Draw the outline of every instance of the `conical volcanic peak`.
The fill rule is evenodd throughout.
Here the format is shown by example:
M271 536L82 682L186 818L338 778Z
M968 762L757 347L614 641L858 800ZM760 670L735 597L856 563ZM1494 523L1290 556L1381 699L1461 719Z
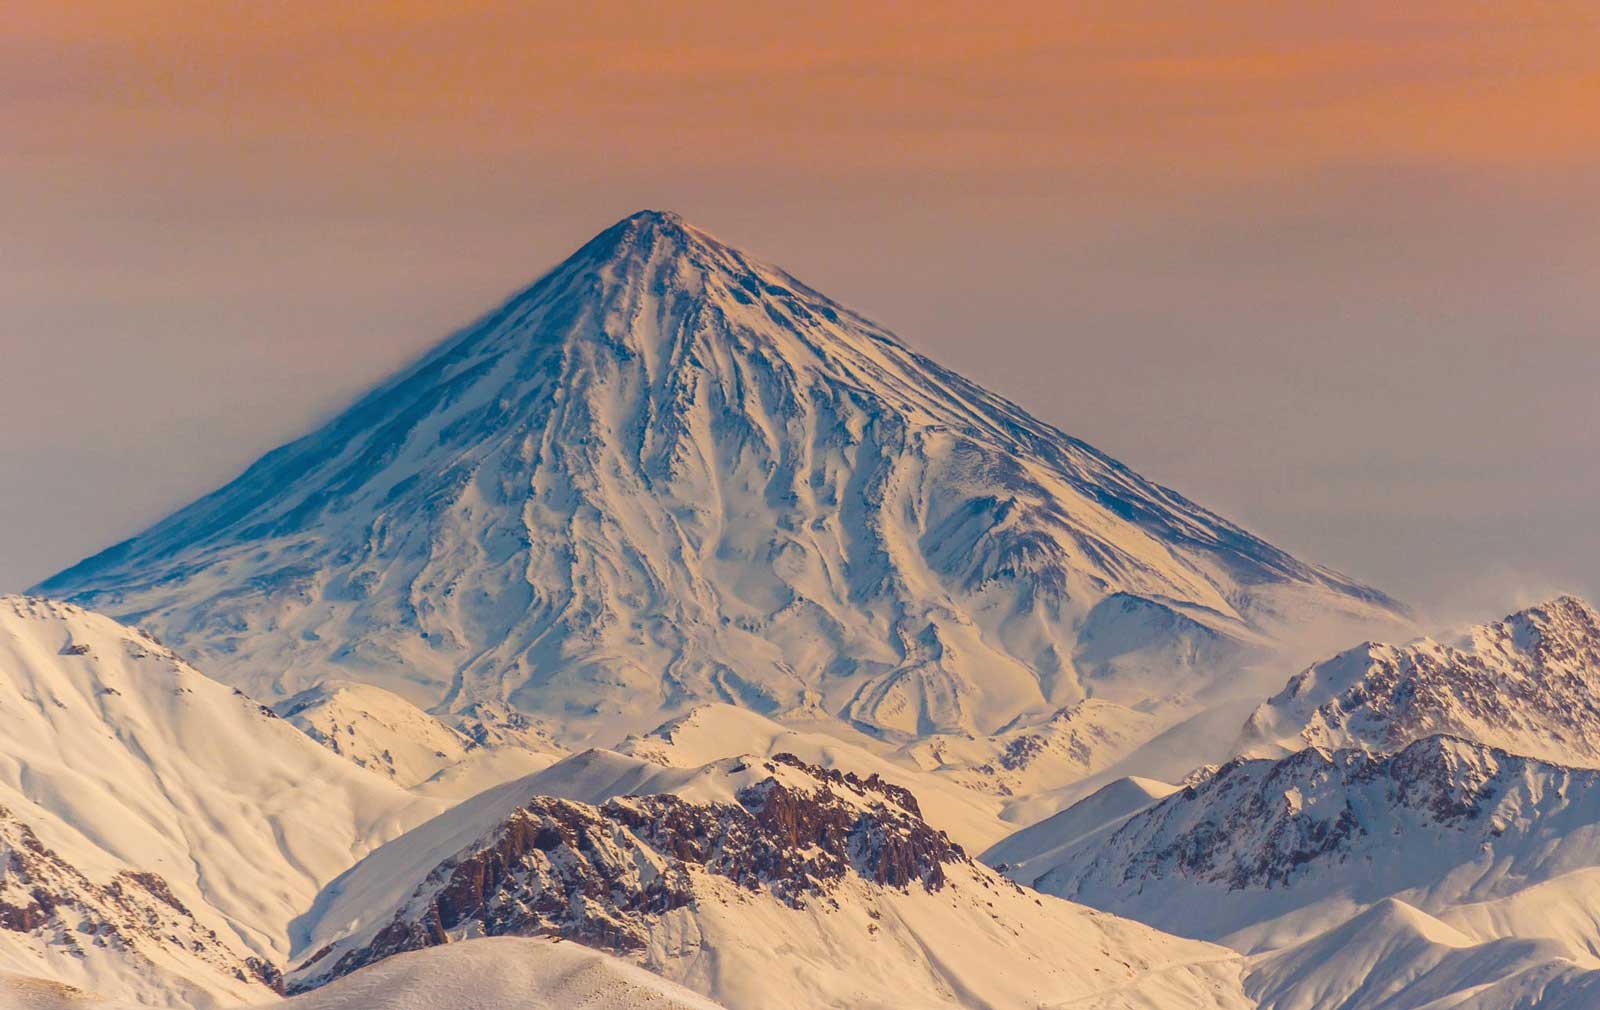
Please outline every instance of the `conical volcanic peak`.
M891 735L992 729L1093 695L1134 703L1200 689L1287 630L1303 638L1306 620L1393 621L1397 608L1381 594L1301 562L907 348L891 334L771 267L662 212L644 211L613 225L544 277L315 432L266 456L237 480L136 537L49 580L40 589L140 620L260 696L284 696L331 677L372 681L426 705L453 708L488 701L549 713L578 726L642 729L698 701L726 701L770 713L823 710Z
M738 256L736 251L705 231L686 222L680 214L670 211L648 209L639 211L621 220L595 237L588 245L607 250L611 256L638 251L647 255L654 249L666 246L685 252L694 249L705 251L719 251Z
M647 268L651 261L676 263L683 260L708 260L727 247L709 235L688 225L680 215L669 211L643 210L624 218L594 237L569 259L568 264L580 264L587 269L608 269L613 275L624 276L634 271Z

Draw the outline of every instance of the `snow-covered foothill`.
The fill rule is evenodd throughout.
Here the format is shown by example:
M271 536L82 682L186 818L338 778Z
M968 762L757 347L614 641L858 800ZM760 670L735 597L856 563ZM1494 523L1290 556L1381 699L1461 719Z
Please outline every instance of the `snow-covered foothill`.
M414 794L333 754L241 692L210 680L149 635L69 604L28 597L0 596L0 798L3 844L10 851L3 882L18 930L0 930L0 969L61 980L110 997L169 990L188 1003L241 998L253 986L261 993L289 949L288 927L326 883L367 852L444 809L446 803ZM75 937L83 956L68 956L61 944Z
M296 996L260 1010L548 1010L725 1010L713 1001L624 960L578 944L542 938L487 937L396 955L316 991Z
M816 1007L904 1008L1083 1006L1244 1008L1240 959L1221 948L1172 938L1145 926L1026 891L976 863L920 818L914 797L889 783L822 768L788 755L731 758L697 770L671 768L597 751L577 756L521 784L502 786L388 844L334 883L312 917L289 985L296 988L324 985L400 953L482 935L558 935L606 948L737 1010L809 1010ZM583 803L525 791L554 773L565 777L569 792L586 783L593 796L639 785L641 773L669 791Z

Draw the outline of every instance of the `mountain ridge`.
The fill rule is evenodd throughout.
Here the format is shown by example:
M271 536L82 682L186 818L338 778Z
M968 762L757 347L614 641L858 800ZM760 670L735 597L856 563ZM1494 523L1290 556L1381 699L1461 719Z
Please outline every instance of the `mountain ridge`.
M1451 642L1424 637L1401 644L1365 642L1302 671L1252 713L1241 734L1238 750L1247 755L1269 755L1310 745L1330 750L1355 746L1380 753L1397 751L1421 736L1443 733L1470 739L1515 753L1567 765L1600 768L1600 613L1578 596L1561 595L1493 621L1469 627Z
M1507 898L1538 882L1595 865L1593 841L1600 836L1600 770L1554 764L1457 737L1436 735L1415 740L1399 752L1374 755L1355 747L1331 752L1312 747L1279 759L1239 757L1134 814L1108 832L1066 846L1033 882L1038 889L1196 938L1220 941L1250 952L1281 947L1384 898L1398 897L1435 916L1463 903Z
M453 946L458 939L485 936L561 936L614 952L737 1010L807 1010L815 1006L1028 1008L1073 1003L1123 1007L1181 1006L1241 1010L1250 1005L1239 989L1241 960L1220 948L1173 938L1139 924L1031 894L982 867L923 819L912 793L879 779L831 771L782 754L731 758L682 773L678 786L590 802L547 796L548 772L498 788L378 849L329 887L310 920L288 988L311 991L404 951ZM601 773L620 756L592 752L567 759L576 766L594 762ZM1074 957L1060 957L1062 941L1073 943Z

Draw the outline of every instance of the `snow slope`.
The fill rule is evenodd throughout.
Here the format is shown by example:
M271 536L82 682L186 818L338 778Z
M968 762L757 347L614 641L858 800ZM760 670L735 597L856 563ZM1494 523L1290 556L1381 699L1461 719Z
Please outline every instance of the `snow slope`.
M67 957L57 945L42 960L4 961L9 971L64 979L110 996L152 993L167 985L184 1000L243 999L245 979L233 977L233 967L249 958L280 963L288 949L288 925L331 879L372 848L445 808L442 801L419 797L334 755L252 700L203 676L150 636L74 606L31 597L0 597L0 801L18 833L5 836L13 852L29 853L21 880L50 878L55 912L21 931L0 931L0 945L24 944L62 928L86 948L87 958ZM153 953L137 935L130 940L138 965L84 978L104 950L120 949L103 930L92 940L76 928L71 916L128 930L128 922L171 920L171 928L151 926L180 953Z
M1560 764L1600 767L1600 614L1579 598L1563 596L1470 630L1453 646L1425 638L1403 645L1365 643L1301 672L1251 716L1238 749L1251 755L1270 755L1313 745L1328 749L1357 746L1381 753L1392 752L1423 736L1445 733Z
M1072 1006L1171 1008L1249 1006L1239 989L1240 960L1228 952L1022 890L975 863L919 818L914 797L886 783L833 772L788 756L749 756L698 769L668 794L616 797L597 805L530 794L517 786L500 787L386 845L330 886L312 918L292 986L318 985L405 951L481 935L560 935L605 947L737 1010L941 1008ZM594 751L587 774L600 782L620 757Z
M1006 797L1029 797L1078 782L1128 756L1163 727L1163 721L1148 713L1093 698L1062 708L1041 721L1029 722L986 736L939 734L906 745L906 753L917 764L968 787Z
M1405 903L1390 898L1321 935L1291 949L1265 957L1253 965L1245 987L1263 1010L1438 1010L1459 1005L1462 998L1481 997L1486 984L1499 1001L1486 1006L1509 1007L1519 998L1541 996L1554 978L1568 985L1582 976L1600 976L1596 962L1578 965L1557 942L1535 939L1498 939L1480 943Z
M990 866L1004 865L1007 875L1019 880L1032 880L1054 865L1067 848L1098 832L1104 831L1177 791L1180 787L1150 779L1126 777L1112 782L1065 810L1012 834L982 853L981 859Z
M80 988L51 980L0 972L0 1010L132 1010L136 1005L119 1001L111 1002Z
M360 766L387 776L406 786L415 785L464 760L475 746L469 738L396 695L375 686L335 681L320 684L273 706L277 713L322 745Z
M1439 918L1461 932L1478 940L1506 937L1538 937L1556 941L1575 959L1600 958L1600 868L1589 867L1559 874L1532 884L1503 897L1455 905L1439 912Z
M1263 653L1329 625L1337 643L1349 625L1393 627L1400 609L1382 594L1301 562L912 351L884 329L669 214L643 211L606 230L536 283L375 390L321 429L264 457L235 481L142 533L42 583L40 590L141 622L252 695L279 700L330 678L376 683L434 712L494 702L555 716L575 740L608 742L709 700L767 712L824 712L900 738L939 732L988 734L1092 696L1129 704L1205 691Z
M395 956L314 992L283 1000L251 1004L259 1010L565 1010L724 1010L715 1003L619 958L576 944L548 940L501 937L477 939ZM136 1004L106 1002L91 993L54 982L0 973L0 1010L135 1010Z
M277 970L216 931L174 895L164 879L153 873L125 869L96 881L40 841L38 835L9 810L0 807L0 975L41 977L82 990L105 991L166 1005L208 1007L219 1001L265 996L279 981ZM51 995L51 987L33 986L39 999Z
M710 1000L625 961L575 943L493 936L397 955L315 991L272 1004L272 1010L520 1010L723 1010Z

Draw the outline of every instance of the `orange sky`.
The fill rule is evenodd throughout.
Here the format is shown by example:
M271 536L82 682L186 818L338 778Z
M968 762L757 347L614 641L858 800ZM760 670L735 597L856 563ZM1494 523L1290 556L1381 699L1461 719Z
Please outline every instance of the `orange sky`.
M61 170L89 153L147 155L151 142L217 160L288 159L310 143L342 161L438 156L441 147L489 158L649 158L678 167L777 166L832 175L915 170L1045 172L1065 167L1256 176L1350 156L1393 161L1444 160L1516 165L1587 161L1600 153L1600 131L1593 128L1600 92L1600 8L1589 2L1469 2L1220 3L594 4L192 2L22 2L3 23L6 131L35 168Z
M671 208L885 322L916 346L1276 541L1422 603L1447 602L1486 565L1527 587L1600 591L1600 405L1600 5L1596 0L1006 3L447 3L280 0L13 0L0 20L0 405L0 590L20 588L205 491L546 268L605 225L643 206Z

